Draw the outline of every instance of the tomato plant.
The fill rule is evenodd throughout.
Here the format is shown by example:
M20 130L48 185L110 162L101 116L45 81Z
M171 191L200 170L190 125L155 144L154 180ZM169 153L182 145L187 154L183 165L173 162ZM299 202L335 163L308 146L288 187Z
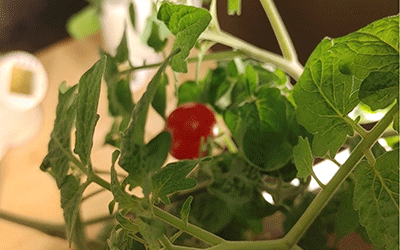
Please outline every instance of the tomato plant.
M166 130L171 133L172 138L170 151L171 155L178 159L193 159L199 157L200 147L202 142L206 142L208 137L213 137L213 131L216 121L213 111L208 108L203 104L199 103L187 103L177 107L168 117L166 123ZM202 155L204 156L205 152L203 150Z
M78 249L88 249L84 229L86 225L79 213L83 192L93 182L112 193L113 199L108 205L111 222L101 247L108 249L241 249L321 249L336 248L345 236L355 233L372 246L390 250L399 248L399 151L398 147L399 45L399 15L384 18L340 38L324 38L315 49L304 66L298 61L296 52L278 11L271 0L259 0L273 28L282 51L282 56L259 48L221 30L216 11L216 0L211 0L208 9L164 1L154 7L146 42L169 55L162 63L132 67L127 60L127 39L123 37L117 52L118 57L102 53L101 59L83 75L78 84L70 88L60 87L59 100L48 152L40 168L53 176L61 193L66 227L61 230ZM114 120L111 132L115 149L112 156L109 181L98 175L91 161L94 131L98 119L97 108L103 74L107 85L109 108ZM178 76L174 78L175 96L180 106L166 118L168 76L164 73L168 67L176 76L188 72L187 63L209 61L217 61L202 79L198 73L190 80L181 83ZM127 73L149 67L159 67L140 100L135 104L130 96ZM206 157L199 155L199 145L212 134L213 126L216 122L214 112L221 118L224 128L220 135L227 147ZM163 119L167 127L147 143L145 139L147 117L151 105ZM336 165L338 170L328 181L321 180L315 163L322 160ZM371 112L383 112L382 119L366 124L365 107ZM282 228L281 232L267 233L270 216L279 216L277 228ZM228 0L229 13L241 13L241 1ZM167 47L161 33L167 29L174 38L172 48ZM215 43L232 48L221 53L209 50ZM344 149L350 154L343 164L335 158ZM71 150L71 131L76 128L75 149ZM179 160L166 161L169 152ZM198 56L189 56L192 48L197 48ZM318 183L317 191L310 188L311 181ZM135 188L141 191L140 195L126 192Z

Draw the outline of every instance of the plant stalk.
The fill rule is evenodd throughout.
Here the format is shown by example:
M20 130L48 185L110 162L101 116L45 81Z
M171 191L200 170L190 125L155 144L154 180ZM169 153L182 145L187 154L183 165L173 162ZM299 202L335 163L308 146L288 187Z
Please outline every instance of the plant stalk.
M323 190L321 190L317 196L312 202L297 222L283 239L291 246L297 243L320 212L330 199L341 184L349 175L353 171L357 164L362 158L364 156L364 152L370 148L380 137L390 125L393 120L394 116L398 111L398 106L394 105L382 119L376 125L361 142L360 142L346 161L339 169Z
M218 33L208 31L201 33L200 39L208 40L216 42L225 45L243 52L253 58L262 62L269 62L281 69L288 74L295 80L297 81L300 77L303 71L303 66L297 61L290 61L277 54L267 51L257 47L234 36L222 31Z
M66 227L64 224L60 224L45 222L28 218L21 216L8 212L0 210L0 219L3 219L14 223L34 229L38 230L48 235L56 237L63 239L66 239Z
M288 60L293 62L298 61L298 57L295 49L289 34L275 5L273 0L259 0L270 22L276 37L284 58Z
M220 237L201 228L196 226L189 223L186 223L177 217L155 206L154 207L154 212L155 216L171 225L172 225L208 243L212 245L217 245L222 243L226 241Z

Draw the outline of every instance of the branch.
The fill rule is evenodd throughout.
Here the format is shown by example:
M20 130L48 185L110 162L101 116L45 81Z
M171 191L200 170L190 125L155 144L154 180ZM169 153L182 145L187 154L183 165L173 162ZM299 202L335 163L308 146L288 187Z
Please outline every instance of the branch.
M346 161L339 169L323 190L321 190L317 196L312 202L297 222L283 239L286 241L292 246L296 244L323 208L333 195L337 189L353 170L364 155L365 151L370 149L373 145L390 125L393 120L394 116L398 111L398 106L394 105L386 114L357 146L353 151L349 158Z
M56 237L63 239L66 239L66 226L63 224L59 224L47 222L45 222L21 216L8 212L0 210L0 219L2 219L24 226L34 229L38 230L48 235Z
M284 58L288 60L293 62L298 61L297 54L288 32L276 7L273 0L260 0L266 14L270 22L276 37Z
M209 31L201 33L200 39L213 41L230 47L239 50L253 58L262 62L268 62L273 64L288 74L292 77L297 81L300 77L303 71L303 66L297 61L290 61L277 54L264 50L253 45L238 38L227 33L222 31L219 33Z
M197 238L202 240L212 245L217 245L222 243L226 241L220 237L201 228L196 226L189 223L186 223L177 217L155 206L154 207L154 212L155 216L169 224L178 228Z

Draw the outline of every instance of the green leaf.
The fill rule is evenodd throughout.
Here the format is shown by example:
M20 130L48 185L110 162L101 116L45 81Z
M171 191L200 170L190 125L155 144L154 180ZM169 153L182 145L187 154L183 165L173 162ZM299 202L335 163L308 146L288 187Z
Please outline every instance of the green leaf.
M292 155L292 147L286 139L287 134L286 105L278 89L264 87L258 89L255 94L256 100L245 104L239 107L240 115L240 119L235 122L243 122L244 129L239 129L239 131L244 130L242 142L242 147L246 157L252 162L260 168L266 171L271 171L279 169L288 163Z
M168 76L167 78L166 74L163 74L159 85L157 91L151 104L152 104L153 107L161 117L165 119L166 99L166 87L168 84Z
M236 15L241 15L241 0L228 0L228 14L231 15L238 14Z
M115 163L118 158L119 154L119 150L115 150L112 155L111 176L111 191L114 197L114 201L118 203L120 209L132 209L138 206L138 201L133 199L133 197L126 193L124 189L119 182L118 179L117 173L115 169Z
M212 195L207 194L203 194L195 197L194 202L193 200L190 216L190 222L212 233L216 233L220 231L224 228L231 222L233 218L233 214L229 210L225 202L218 198Z
M258 75L254 69L250 64L248 64L245 69L245 71L244 75L246 80L246 84L248 95L250 96L254 94L255 90L259 83Z
M184 204L183 204L180 212L181 218L185 223L187 225L188 223L190 210L191 208L191 204L193 200L193 196L189 196L185 201Z
M399 249L399 149L394 150L386 153L376 159L375 166L370 166L366 161L362 161L355 170L354 175L356 179L356 183L354 193L354 208L359 211L360 224L365 227L369 237L373 243L379 247L386 247L386 249Z
M164 204L170 204L170 201L167 195L172 194L178 191L189 189L195 187L197 183L195 179L187 178L190 172L196 167L200 160L182 160L182 161L170 163L153 175L152 178L153 193L154 199L160 198Z
M120 79L119 75L118 64L116 60L109 55L104 52L101 52L102 55L106 55L107 59L106 66L104 74L104 78L107 85L107 94L109 109L110 114L115 117L120 115L125 116L130 116L134 107L132 96L130 89L129 83L129 79Z
M199 85L196 82L192 81L187 81L180 85L178 89L178 105L179 105L190 102L200 102L201 94L201 89Z
M115 219L118 221L119 225L127 231L128 231L132 234L137 234L135 233L139 232L139 226L134 222L130 219L123 215L119 212L118 211L115 215Z
M67 238L70 244L71 243L75 225L79 212L79 207L82 197L83 192L90 183L91 182L86 182L82 185L80 185L80 180L76 177L72 175L68 175L65 180L64 184L62 185L60 190L61 194L61 205L63 212L64 219L66 223L67 233Z
M152 22L151 25L151 32L149 37L147 41L147 44L155 50L155 52L159 52L163 50L167 43L167 38L163 39L160 38L160 29L159 25L156 24L156 22Z
M66 29L70 36L77 39L82 39L91 35L95 34L100 28L100 24L98 18L97 7L89 5L80 11L69 18L66 25Z
M75 108L73 106L74 101L75 103L77 85L67 88L64 81L59 87L58 102L56 109L56 117L48 146L48 152L43 161L40 167L41 171L46 171L51 168L58 187L60 189L65 180L66 177L69 170L69 164L70 160L64 151L70 152L72 155L71 148L71 131L74 123L76 112Z
M367 76L361 84L360 88L359 97L362 102L366 104L374 111L378 109L383 109L387 107L392 104L395 99L398 99L399 93L399 75L398 70L396 73L390 72L372 72Z
M398 71L398 38L398 17L392 17L377 21L362 29L343 37L334 39L326 38L318 45L308 60L303 73L294 89L293 96L297 106L296 113L299 123L315 136L312 143L313 154L322 158L328 151L332 158L346 139L347 135L353 136L353 130L346 115L353 110L359 102L358 95L361 83L372 72L393 72Z
M96 124L99 118L97 111L100 93L101 81L105 69L107 57L103 56L101 60L100 60L80 78L78 86L78 94L76 104L77 113L76 128L76 134L75 148L74 152L78 154L83 164L88 164L90 160L90 156L93 143L93 137Z
M308 138L302 139L304 138L300 137L299 138L298 144L293 148L293 155L295 164L298 171L296 177L305 179L310 176L313 170L312 169L314 160L309 143Z
M119 226L121 225L116 225L113 229L110 234L110 236L108 240L107 238L107 243L108 249L113 250L130 250L135 249L137 248L133 248L133 240L129 234L130 233Z
M121 138L121 156L119 160L119 165L129 173L137 162L137 157L138 149L144 145L144 129L147 118L148 109L151 102L152 102L162 78L162 74L171 59L180 50L175 50L163 63L158 70L148 85L146 91L141 98L135 107L132 114L132 118L127 128L123 134ZM134 176L129 176L132 178Z
M151 12L146 21L145 27L141 35L141 39L143 43L148 45L153 48L156 52L159 52L163 50L167 44L168 38L171 34L170 32L163 22L157 19L157 7L155 3L154 2L152 7Z
M151 173L160 169L164 163L168 155L170 149L171 141L171 136L169 132L167 132L163 131L155 137L145 146L144 153L145 168L147 173Z
M359 221L358 212L354 210L353 205L353 188L340 194L339 195L340 205L339 205L335 220L335 232L339 240L348 234L356 231L359 226Z
M160 246L158 240L160 238L164 235L165 231L165 228L163 224L159 221L151 217L141 216L139 216L140 219L138 220L139 230L140 233L146 241L150 250L156 250L160 249Z
M125 29L119 45L117 48L115 57L113 58L117 61L115 62L121 63L125 62L129 60L129 52L127 40L127 31L125 26Z
M179 5L173 5L164 1L159 10L157 17L159 20L163 21L168 28L175 37L173 49L179 48L182 50L172 60L171 66L174 71L186 73L187 71L187 64L185 60L188 56L190 51L194 46L201 33L206 29L212 19L211 15L207 10L191 6Z
M259 170L251 166L246 160L242 158L236 157L231 160L228 155L228 161L223 162L219 162L219 166L222 163L221 169L226 165L230 166L229 167L229 172L224 172L220 173L216 172L213 177L213 182L208 187L209 192L227 203L228 207L232 212L240 208L246 203L250 201L253 197L253 194L256 187L260 178Z
M132 1L129 5L129 14L131 23L133 28L136 29L136 18L135 7L133 2Z

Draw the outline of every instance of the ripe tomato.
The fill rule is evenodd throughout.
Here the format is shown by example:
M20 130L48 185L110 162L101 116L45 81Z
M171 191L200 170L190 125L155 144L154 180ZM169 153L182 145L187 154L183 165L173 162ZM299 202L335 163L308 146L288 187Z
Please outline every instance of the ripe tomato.
M187 103L178 107L171 113L167 119L166 130L171 133L172 143L170 151L171 155L178 159L191 159L199 157L199 150L202 136L206 140L208 136L213 136L213 128L216 123L216 120L213 112L203 104L197 103Z

